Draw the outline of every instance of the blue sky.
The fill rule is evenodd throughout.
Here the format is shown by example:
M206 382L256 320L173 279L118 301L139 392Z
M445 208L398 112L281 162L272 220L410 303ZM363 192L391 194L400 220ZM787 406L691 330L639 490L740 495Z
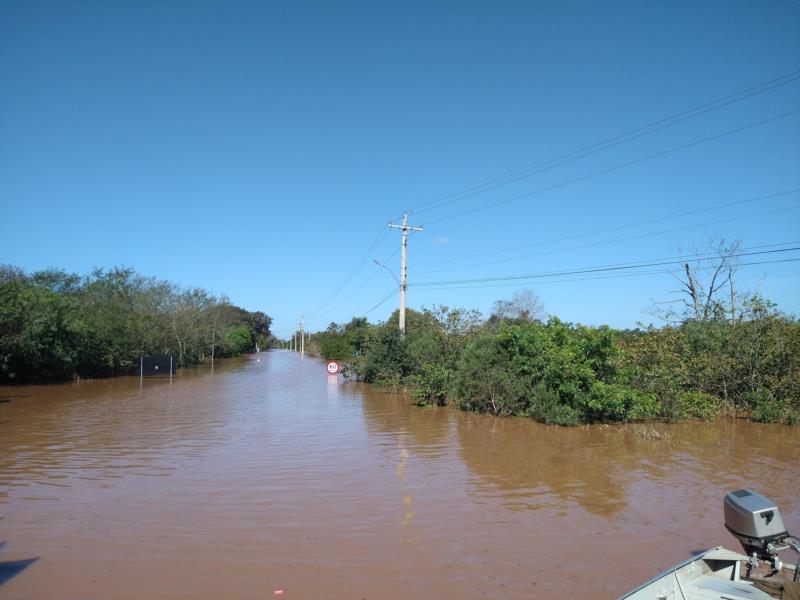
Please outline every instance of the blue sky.
M384 226L408 207L411 223L426 228L409 239L409 283L483 279L674 257L714 238L740 239L745 249L800 241L800 192L753 200L800 188L800 113L785 115L800 108L800 2L561 2L279 3L259 2L0 2L0 260L31 271L52 266L84 274L96 266L128 265L145 274L226 294L238 305L273 315L277 334L288 333L303 313L311 330L364 313L393 291L394 279L370 260L378 257L399 272L399 233ZM650 301L674 298L675 281L664 272L602 279L483 282L480 287L451 284L409 289L409 306L463 306L489 313L493 301L524 287L536 290L550 313L570 321L626 327L647 320ZM451 197L441 207L429 203L775 79L780 84L661 129L481 193ZM759 291L788 312L800 313L800 261L743 266L739 287ZM385 319L397 303L394 296L367 315L373 321ZM742 258L743 263L800 257L796 251ZM735 203L740 204L667 219L662 217Z

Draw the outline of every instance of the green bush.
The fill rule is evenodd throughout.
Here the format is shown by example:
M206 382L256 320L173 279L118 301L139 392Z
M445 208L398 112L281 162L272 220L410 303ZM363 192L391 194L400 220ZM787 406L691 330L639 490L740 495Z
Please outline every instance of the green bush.
M236 355L246 352L251 348L251 337L249 329L246 325L239 325L229 330L227 334L227 342L230 353Z
M658 414L658 405L654 394L633 389L627 385L615 383L606 383L602 381L594 381L590 387L589 393L582 395L579 400L585 417L590 421L619 420L638 420L652 418Z
M408 358L409 372L419 375L424 375L424 371L432 365L440 365L444 370L442 349L433 332L425 332L408 335L406 341L406 351Z
M567 426L572 426L580 424L582 419L580 413L571 406L561 403L557 392L548 389L543 384L539 384L533 390L531 396L531 401L526 411L525 415L547 424Z
M777 398L770 392L764 389L746 394L746 401L750 411L751 418L756 421L767 423L781 423L794 425L800 422L800 413Z
M525 408L523 395L524 381L515 378L507 356L497 336L481 336L468 345L463 353L454 378L455 405L462 409L506 415L520 414Z
M702 321L689 321L676 327L653 328L628 334L621 341L620 366L633 388L655 394L660 406L661 415L670 419L710 419L724 412L745 409L761 420L790 422L800 411L800 324L797 319L780 314L771 303L756 296L745 302L742 317L732 321L719 318Z
M564 323L554 317L546 323L497 319L479 328L473 311L443 308L408 313L406 338L399 335L396 312L386 324L362 328L364 354L347 365L348 371L365 380L392 386L413 385L412 397L420 404L439 404L450 400L458 408L501 415L525 415L547 423L570 425L586 422L640 420L663 418L674 420L708 420L746 408L757 421L794 423L800 420L800 322L777 312L772 304L755 297L743 306L735 320L726 320L725 313L715 311L707 321L692 320L676 326L622 332L605 327L588 327Z
M443 406L446 402L449 384L449 371L440 365L434 364L427 364L422 366L422 374L415 377L413 380L414 385L416 386L412 392L412 396L419 405L434 405Z
M408 355L406 349L406 339L401 335L399 330L388 326L376 328L373 332L372 339L368 342L367 351L363 365L362 378L368 383L379 383L383 381L391 382L393 387L397 387L410 372Z
M678 394L672 407L672 414L669 416L674 420L703 420L710 421L716 419L722 411L722 403L720 399L712 395L703 392L690 390L681 392Z
M377 372L373 381L374 385L379 388L383 388L390 391L397 392L401 390L403 386L403 380L401 376L398 372L391 370L381 371Z
M326 359L348 360L353 357L360 356L366 349L369 326L365 318L353 318L349 323L343 326L338 325L334 322L330 323L326 330L313 335L312 344L318 354Z
M497 334L480 337L465 348L456 373L454 390L457 405L474 410L503 414L526 415L548 423L567 424L605 420L641 419L657 415L657 404L654 394L629 388L617 366L619 351L617 333L607 328L574 327L552 318L548 323L502 324Z

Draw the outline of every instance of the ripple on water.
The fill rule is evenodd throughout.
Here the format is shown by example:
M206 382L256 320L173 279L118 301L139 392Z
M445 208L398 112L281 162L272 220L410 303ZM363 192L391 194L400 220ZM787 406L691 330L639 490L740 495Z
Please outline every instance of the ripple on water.
M29 387L19 399L19 387L0 391L12 401L0 404L0 501L3 505L4 559L13 547L46 557L13 581L19 597L52 597L51 582L58 582L63 597L105 597L219 598L229 594L232 580L245 597L261 597L284 585L299 597L532 597L606 598L615 596L703 545L732 544L720 527L722 495L738 487L754 487L780 504L789 527L799 531L800 430L733 421L712 424L549 427L521 419L501 419L443 409L418 409L402 396L384 393L360 384L328 384L321 362L285 353L272 353L220 366L215 373L189 372L173 381L147 381L140 390L136 379L124 378L77 385ZM581 548L582 569L568 573L561 567L574 561L576 548Z

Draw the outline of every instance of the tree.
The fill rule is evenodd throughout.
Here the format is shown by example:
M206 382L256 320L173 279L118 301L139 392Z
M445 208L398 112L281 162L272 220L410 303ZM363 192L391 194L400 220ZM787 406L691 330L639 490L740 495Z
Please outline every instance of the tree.
M271 329L272 318L260 311L248 313L247 323L249 327L251 335L251 343L250 348L252 349L258 346L262 347L266 346L271 335Z
M228 324L229 320L228 301L226 297L222 297L221 299L211 298L205 315L206 325L206 342L210 350L212 370L213 370L216 356L216 351L222 340L221 332Z
M735 274L738 269L738 254L741 243L738 239L728 244L723 239L709 242L709 250L704 252L695 248L692 258L683 258L680 270L670 274L680 283L680 288L671 292L680 296L677 300L656 302L652 313L666 322L677 323L689 320L702 321L727 318L733 321L737 320L737 305L740 317L744 302L737 300Z
M359 354L363 353L366 347L369 326L368 321L365 317L353 317L349 323L344 326L344 334L352 352Z
M173 297L169 312L170 327L178 347L178 365L185 366L188 356L196 359L201 346L200 339L203 334L197 329L204 312L212 301L206 291L199 288L191 288L178 293Z
M493 314L498 320L511 320L521 322L528 322L541 321L544 317L544 305L537 294L533 290L526 289L515 292L510 300L498 300L494 303Z
M78 350L82 327L79 308L72 298L60 295L46 288L34 284L30 279L22 277L0 281L0 379L21 381L63 379L72 376L79 362Z
M0 265L0 380L29 381L52 381L71 377L102 376L123 373L134 365L138 357L145 354L174 354L177 348L178 364L184 365L201 360L209 347L212 357L239 354L252 348L255 340L264 340L264 347L269 345L271 318L261 312L250 312L230 304L226 298L217 299L201 288L182 289L168 282L140 276L129 268L97 269L85 277L50 268L30 275L13 267Z
M240 324L229 329L227 333L227 341L233 354L241 354L251 349L250 345L251 341L251 333L246 324Z
M427 330L432 334L441 350L442 357L447 368L454 368L457 361L464 347L479 334L481 322L481 315L479 311L460 308L450 308L446 306L435 306L431 309L424 309L423 314L428 322Z
M344 328L332 321L324 332L320 332L313 335L313 339L316 350L324 359L335 359L340 360L349 358L352 354L352 349L346 338Z

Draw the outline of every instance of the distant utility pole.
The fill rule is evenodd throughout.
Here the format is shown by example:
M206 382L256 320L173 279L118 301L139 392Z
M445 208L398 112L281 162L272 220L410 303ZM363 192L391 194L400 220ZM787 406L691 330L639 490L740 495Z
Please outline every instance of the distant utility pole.
M305 337L304 326L304 318L305 317L301 316L300 327L301 350L301 356L304 356Z
M405 335L406 298L407 277L406 268L406 252L408 231L423 231L423 227L411 227L407 225L407 211L403 210L402 225L396 225L389 223L388 227L401 230L401 267L400 290L399 319L399 326L401 334Z

